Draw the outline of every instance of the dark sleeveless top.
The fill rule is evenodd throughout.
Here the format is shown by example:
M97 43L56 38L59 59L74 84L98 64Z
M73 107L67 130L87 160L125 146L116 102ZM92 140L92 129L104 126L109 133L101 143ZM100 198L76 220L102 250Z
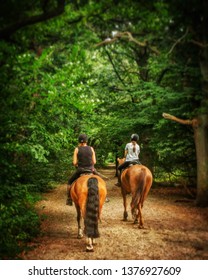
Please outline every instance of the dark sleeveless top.
M92 157L92 150L90 146L82 146L78 147L78 155L77 153L78 161L78 167L83 168L91 169L93 168Z

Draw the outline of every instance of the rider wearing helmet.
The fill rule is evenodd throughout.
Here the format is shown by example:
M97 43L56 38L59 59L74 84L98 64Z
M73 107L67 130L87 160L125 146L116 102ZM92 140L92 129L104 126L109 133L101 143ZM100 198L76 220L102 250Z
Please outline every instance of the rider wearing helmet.
M87 145L88 139L87 135L85 134L80 134L78 138L79 145L75 148L73 156L73 165L77 168L75 172L68 181L67 192L67 198L68 196L66 203L68 205L72 205L72 200L70 194L70 187L73 182L83 173L93 173L98 174L95 170L94 166L96 163L96 156L93 147Z
M139 138L139 135L137 134L132 134L130 140L132 141L128 143L127 143L125 147L124 158L125 156L125 161L123 164L119 165L118 169L119 173L118 178L118 183L115 184L118 186L122 185L121 184L121 176L122 170L126 168L131 164L137 164L135 163L141 164L139 161L140 147L137 142L138 142Z

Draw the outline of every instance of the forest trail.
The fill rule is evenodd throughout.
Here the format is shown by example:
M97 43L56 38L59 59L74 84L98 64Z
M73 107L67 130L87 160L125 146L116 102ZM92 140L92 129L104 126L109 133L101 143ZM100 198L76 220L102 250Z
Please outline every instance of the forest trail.
M52 191L44 195L44 199L37 203L37 207L38 211L43 217L41 228L43 233L29 244L30 249L22 253L21 258L25 260L138 260L208 260L208 213L207 208L196 208L193 202L186 203L182 201L187 195L184 189L169 187L153 187L150 192L144 204L143 211L144 223L145 229L138 229L138 225L134 225L129 210L129 222L122 222L123 212L123 207L121 193L120 189L114 185L117 180L114 176L116 170L112 168L98 170L110 179L105 182L107 183L108 197L110 201L105 203L102 212L102 223L98 224L101 236L97 241L94 253L89 253L85 252L85 238L81 239L77 239L77 227L75 207L66 206L66 185L61 185ZM175 201L181 199L181 203Z

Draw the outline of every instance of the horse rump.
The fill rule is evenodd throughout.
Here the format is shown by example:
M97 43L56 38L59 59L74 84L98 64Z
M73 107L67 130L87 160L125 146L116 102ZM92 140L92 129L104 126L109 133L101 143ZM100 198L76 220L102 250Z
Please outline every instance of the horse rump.
M88 189L88 193L86 205L86 212L84 221L85 229L85 233L87 237L92 238L97 238L101 235L99 235L98 227L99 207L99 195L98 182L97 178L91 177L93 178L89 178L87 184Z

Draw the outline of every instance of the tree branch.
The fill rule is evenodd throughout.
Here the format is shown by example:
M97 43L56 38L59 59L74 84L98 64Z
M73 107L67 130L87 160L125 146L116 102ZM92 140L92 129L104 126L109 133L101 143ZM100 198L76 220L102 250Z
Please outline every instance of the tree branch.
M114 43L116 41L121 38L128 39L129 42L133 42L140 47L146 47L150 49L150 50L158 55L160 53L155 47L149 46L147 41L143 42L141 42L135 39L130 32L117 32L114 36L113 38L108 38L101 42L95 45L95 47L97 47L105 45Z
M123 80L119 74L116 68L110 55L108 51L106 50L105 50L109 59L111 64L112 64L114 70L119 80L120 80L123 85L125 85Z
M165 113L163 113L162 116L166 119L167 119L178 122L179 123L187 125L192 125L193 127L194 121L195 120L185 120L181 119L169 114Z
M208 44L204 44L200 42L193 40L190 41L190 42L202 48L207 48L208 46Z
M168 71L170 71L170 69L172 68L168 67L164 69L163 69L156 81L157 84L159 85L161 82L163 78Z
M186 37L189 31L189 29L188 27L184 35L177 40L173 45L168 53L168 55L172 53L172 52L176 46L178 44Z
M7 39L14 33L18 30L26 26L41 22L46 21L50 19L58 16L64 12L65 8L65 0L57 0L57 7L52 10L48 12L44 12L43 10L43 13L35 16L28 17L11 25L6 27L1 30L0 31L0 38L5 39Z

